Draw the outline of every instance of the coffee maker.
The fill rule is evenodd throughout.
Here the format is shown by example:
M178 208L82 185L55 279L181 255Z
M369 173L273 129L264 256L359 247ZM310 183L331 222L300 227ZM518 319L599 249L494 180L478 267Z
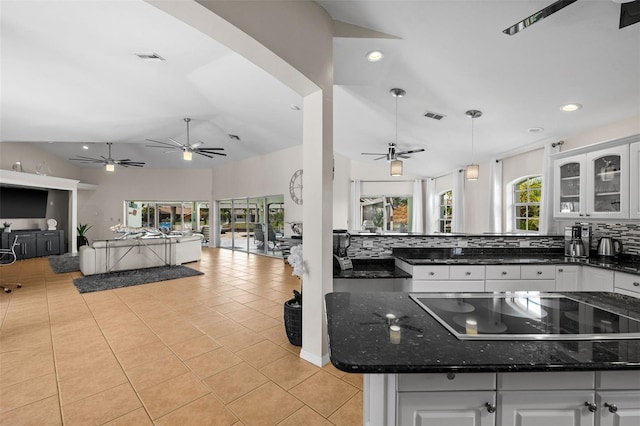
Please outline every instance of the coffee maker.
M564 256L575 258L588 258L591 244L591 226L586 223L575 223L574 225L565 227L565 232L564 237L565 247Z
M333 247L334 263L334 267L337 265L341 270L354 269L351 261L347 254L347 249L350 245L350 234L345 230L333 230Z

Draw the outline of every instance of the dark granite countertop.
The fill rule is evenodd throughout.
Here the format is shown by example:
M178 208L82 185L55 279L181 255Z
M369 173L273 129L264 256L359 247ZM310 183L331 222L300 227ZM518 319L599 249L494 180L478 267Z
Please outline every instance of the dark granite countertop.
M509 264L548 264L552 265L563 264L577 264L640 275L640 257L628 255L613 257L599 257L593 252L589 258L578 259L569 257L565 257L562 249L541 250L537 249L487 249L465 248L411 249L401 249L393 249L394 257L411 265L486 265Z
M395 258L388 258L384 259L352 259L353 269L341 270L334 265L333 278L362 279L398 278L411 278L412 275L401 269L395 266Z
M480 341L458 340L430 315L409 298L409 293L330 293L325 296L331 361L340 370L355 373L410 373L465 372L569 371L640 369L640 339L597 341ZM598 292L571 292L566 294L598 306L606 307L633 318L640 319L640 299L619 294ZM402 319L400 344L391 344L385 317L389 312Z

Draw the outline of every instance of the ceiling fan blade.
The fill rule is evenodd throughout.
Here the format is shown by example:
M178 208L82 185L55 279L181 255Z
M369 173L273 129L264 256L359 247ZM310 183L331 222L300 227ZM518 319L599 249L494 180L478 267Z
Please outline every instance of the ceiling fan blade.
M199 147L199 146L204 144L204 142L202 141L198 141L195 143L190 145L191 148L195 148L194 149Z
M181 147L185 147L186 145L180 143L174 139L170 137L168 139L178 146Z
M198 151L209 152L213 153L213 151L222 151L225 149L223 148L197 148L193 150L194 152Z
M411 157L411 156L404 154L397 154L397 158L408 159L412 158Z
M382 155L386 156L388 154L386 153L361 153L361 155L375 155L379 156Z
M537 22L551 15L577 1L578 0L559 0L531 15L523 20L509 27L502 31L504 33L508 35L514 35L523 30L527 28Z
M209 158L214 158L213 155L226 156L228 155L224 153L215 152L211 152L204 150L194 150L193 152L201 155L206 156Z
M425 151L425 149L417 149L413 150L409 150L395 153L399 156L401 155L417 153Z
M375 160L385 159L389 159L389 158L388 154L383 154L385 155L382 155L376 158L373 159Z
M640 22L640 0L635 1L621 4L620 20L619 27L621 29L627 26Z
M177 146L171 143L147 139L149 141L162 145L161 147L164 148L170 147L168 148L182 149L182 146ZM158 147L160 146L156 146L148 145L147 146L154 147Z

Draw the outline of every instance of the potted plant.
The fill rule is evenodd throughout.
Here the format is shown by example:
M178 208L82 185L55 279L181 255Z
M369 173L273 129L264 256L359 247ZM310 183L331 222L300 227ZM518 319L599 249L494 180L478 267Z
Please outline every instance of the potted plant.
M284 304L284 319L286 334L291 344L297 346L302 346L302 293L293 289L294 298L287 300ZM291 252L287 259L288 263L294 268L292 274L301 277L303 274L303 268L302 245L296 245L291 248Z
M89 245L89 242L86 236L87 231L91 228L93 227L88 224L79 224L77 227L77 246L78 250L81 246L85 245Z
M302 293L296 290L293 290L294 298L287 300L284 304L284 318L286 334L291 344L297 346L302 346Z

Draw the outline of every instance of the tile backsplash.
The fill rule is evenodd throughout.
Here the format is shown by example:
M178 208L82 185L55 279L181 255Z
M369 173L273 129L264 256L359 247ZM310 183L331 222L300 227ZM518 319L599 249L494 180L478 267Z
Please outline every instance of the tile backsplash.
M599 239L604 236L615 238L620 240L623 246L623 253L631 255L640 256L640 224L636 223L592 223L592 241L591 250L596 250Z
M355 234L351 236L351 244L348 250L348 257L360 259L373 258L386 258L391 257L393 248L426 248L449 247L490 248L563 248L564 244L563 236L537 236L491 235L486 236L440 235L408 236L370 235L362 236ZM368 244L373 243L373 247L362 247L365 240Z

